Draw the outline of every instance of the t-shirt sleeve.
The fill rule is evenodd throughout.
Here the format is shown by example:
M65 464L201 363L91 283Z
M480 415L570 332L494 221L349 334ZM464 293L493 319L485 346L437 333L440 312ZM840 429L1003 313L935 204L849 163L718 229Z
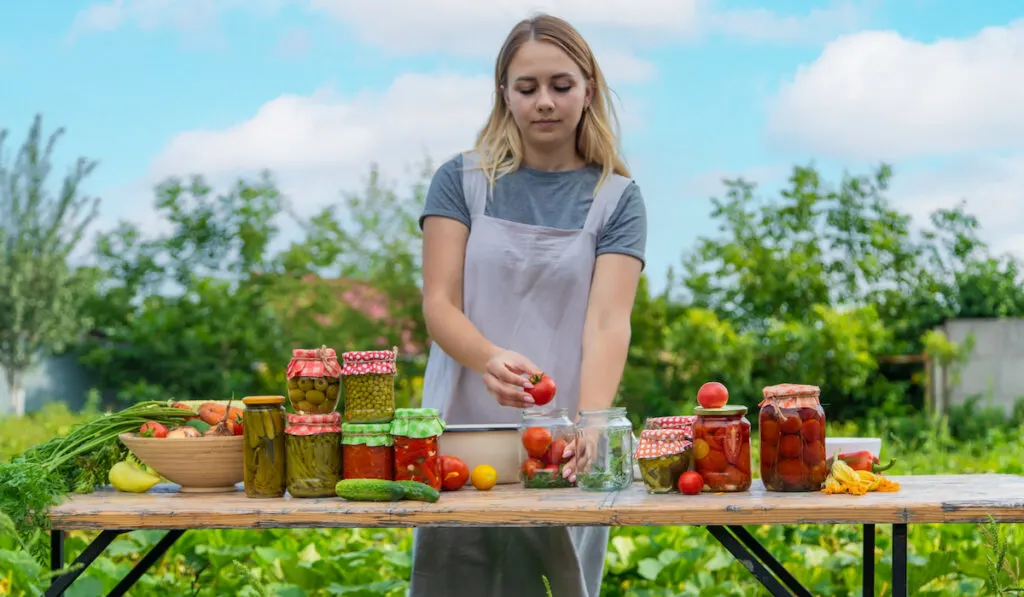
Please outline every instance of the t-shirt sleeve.
M638 258L645 266L645 256L647 236L647 216L645 203L638 185L634 182L627 187L603 229L598 237L596 254L617 253L629 255Z
M471 227L471 218L464 194L462 180L462 156L459 154L446 162L434 173L427 192L424 210L419 219L419 225L422 230L425 218L429 216L441 216L451 218L461 222L467 226Z

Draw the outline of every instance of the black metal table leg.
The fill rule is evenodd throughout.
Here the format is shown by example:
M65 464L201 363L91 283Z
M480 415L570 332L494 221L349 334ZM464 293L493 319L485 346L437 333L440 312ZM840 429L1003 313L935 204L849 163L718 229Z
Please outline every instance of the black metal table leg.
M43 597L52 597L63 596L64 592L109 545L115 538L126 531L103 530L100 534L76 559L73 564L75 568L66 573L53 578L49 587ZM55 558L51 553L51 564Z
M908 529L907 524L893 524L893 537L892 546L893 550L892 563L892 575L893 597L906 597L908 594L907 553L908 537Z
M813 597L813 596L753 535L742 526L737 525L728 527L737 538L784 584L789 588L793 595L800 597Z
M164 535L161 539L133 568L119 583L112 591L108 593L108 597L122 597L166 552L185 532L185 530L171 530Z
M862 578L862 594L866 597L874 594L875 566L875 543L876 533L874 524L864 524L862 527L863 538L862 543L862 563L863 567Z
M51 530L50 564L51 572L55 572L64 568L65 554L64 552L65 540L64 530Z
M707 526L708 531L742 564L746 567L765 588L775 597L790 597L794 594L776 578L763 562L758 559L733 533L729 527L717 526ZM769 555L770 559L775 560Z

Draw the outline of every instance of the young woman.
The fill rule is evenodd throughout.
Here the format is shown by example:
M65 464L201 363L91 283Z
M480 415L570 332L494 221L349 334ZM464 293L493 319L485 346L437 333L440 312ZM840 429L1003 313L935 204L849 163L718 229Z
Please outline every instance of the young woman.
M543 15L516 24L502 47L495 68L495 104L473 150L452 159L437 169L430 186L421 223L423 231L424 316L433 342L425 376L423 406L439 408L445 420L453 424L520 423L523 408L531 405L528 376L543 371L559 386L553 405L575 412L610 407L620 382L630 340L630 314L643 264L646 240L646 211L641 194L620 157L606 82L586 41L564 20ZM608 537L607 527L566 528L422 528L415 531L412 597L468 595L495 597L531 597L544 595L542 576L547 577L557 597L587 597L599 595ZM575 478L571 463L562 474Z

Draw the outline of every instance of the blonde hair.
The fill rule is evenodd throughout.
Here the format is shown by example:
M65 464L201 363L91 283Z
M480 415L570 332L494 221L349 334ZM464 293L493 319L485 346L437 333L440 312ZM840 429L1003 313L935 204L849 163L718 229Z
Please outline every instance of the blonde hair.
M523 140L501 92L506 83L510 63L521 46L528 41L534 40L552 43L571 57L593 88L593 96L589 107L584 109L576 134L576 150L588 164L599 164L603 169L597 188L613 173L628 177L632 176L620 155L618 135L618 119L609 97L610 89L590 47L577 30L564 20L550 15L541 14L519 22L510 32L499 53L495 66L495 101L488 120L476 139L476 149L480 157L480 165L492 187L498 178L519 168L523 159Z

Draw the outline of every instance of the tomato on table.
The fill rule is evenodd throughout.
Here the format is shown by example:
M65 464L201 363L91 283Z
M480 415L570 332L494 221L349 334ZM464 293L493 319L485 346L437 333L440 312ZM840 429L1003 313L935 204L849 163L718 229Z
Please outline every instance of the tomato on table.
M678 483L678 487L681 493L689 495L699 494L703 489L704 481L701 475L694 471L687 471L680 476Z

